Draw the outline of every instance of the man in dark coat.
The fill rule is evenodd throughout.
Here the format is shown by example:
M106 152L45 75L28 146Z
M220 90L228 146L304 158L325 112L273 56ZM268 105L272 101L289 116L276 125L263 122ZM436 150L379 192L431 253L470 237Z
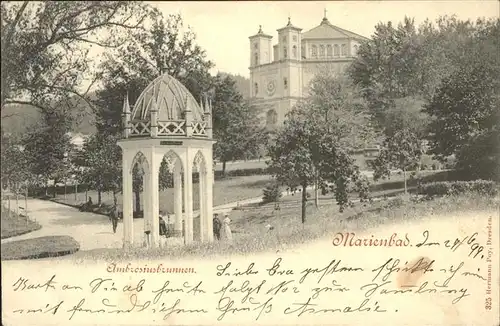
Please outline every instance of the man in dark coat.
M110 215L110 219L112 223L113 232L116 233L117 226L118 222L118 214L116 206L114 206L111 210Z
M213 220L213 227L214 237L218 240L220 240L220 232L222 225L222 224L219 218L218 219L218 214L215 214Z

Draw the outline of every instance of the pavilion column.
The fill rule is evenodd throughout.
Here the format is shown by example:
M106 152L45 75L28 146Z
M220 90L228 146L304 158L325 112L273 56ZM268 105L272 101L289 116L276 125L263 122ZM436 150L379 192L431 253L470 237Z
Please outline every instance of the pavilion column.
M183 204L182 199L183 194L182 183L182 172L178 164L179 168L175 168L173 173L174 177L174 211L175 215L174 228L175 234L179 234L182 238L182 208Z
M150 215L149 213L151 232L151 248L158 248L160 244L159 225L159 163L156 157L154 148L152 148L149 158L150 163L148 188L149 186L148 200L150 204Z
M151 215L150 189L150 171L144 170L143 179L143 187L142 200L143 216L144 230L143 237L145 242L147 246L151 246L151 233L152 230L150 217ZM148 237L147 231L149 231L150 235Z
M132 180L132 176L130 164L126 155L126 150L123 150L123 164L122 168L123 196L122 201L123 209L122 207L123 219L124 232L123 243L123 247L126 248L130 247L133 243L133 197Z
M184 240L185 244L190 244L193 240L193 198L192 194L193 190L192 177L192 158L189 149L186 153L186 161L187 163L184 170L184 206L185 210L184 219L184 230L185 228Z
M213 176L213 166L212 168L213 163L211 155L207 155L205 158L204 184L204 190L203 190L205 201L205 210L207 219L206 220L206 238L208 242L214 242L213 227Z
M208 239L206 235L208 226L207 223L206 203L205 182L205 169L199 166L199 203L200 219L199 224L200 222L200 242L204 242Z

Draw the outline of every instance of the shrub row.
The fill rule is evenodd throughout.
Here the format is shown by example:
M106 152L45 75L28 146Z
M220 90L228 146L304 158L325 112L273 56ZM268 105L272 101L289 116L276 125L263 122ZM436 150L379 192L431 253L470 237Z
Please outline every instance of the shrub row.
M477 180L473 181L452 181L436 182L419 184L417 188L418 194L429 196L458 195L459 194L475 192L486 196L494 196L498 194L498 185L494 181L484 180Z

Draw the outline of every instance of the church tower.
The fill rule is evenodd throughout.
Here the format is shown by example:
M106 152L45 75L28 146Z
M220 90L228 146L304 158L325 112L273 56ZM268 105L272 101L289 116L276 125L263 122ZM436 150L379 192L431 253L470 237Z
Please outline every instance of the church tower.
M259 30L257 34L249 37L250 43L250 55L251 53L250 62L250 77L251 81L250 86L250 93L252 97L259 97L263 91L262 86L263 85L259 85L259 80L255 79L253 73L255 69L263 65L268 64L272 62L272 36L263 33L262 26L259 26Z
M286 26L277 30L279 39L278 46L279 60L281 63L280 75L281 79L279 82L280 84L278 88L283 99L289 102L289 107L293 106L292 103L291 98L296 98L301 96L301 65L300 61L301 55L301 28L293 26L289 16L288 21Z

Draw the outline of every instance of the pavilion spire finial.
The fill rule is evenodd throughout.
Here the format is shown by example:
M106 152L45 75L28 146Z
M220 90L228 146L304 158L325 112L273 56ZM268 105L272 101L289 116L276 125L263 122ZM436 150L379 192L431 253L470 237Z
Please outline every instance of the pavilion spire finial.
M291 18L289 13L287 26L291 26Z
M259 29L258 34L263 34L262 27L262 25L259 25Z

